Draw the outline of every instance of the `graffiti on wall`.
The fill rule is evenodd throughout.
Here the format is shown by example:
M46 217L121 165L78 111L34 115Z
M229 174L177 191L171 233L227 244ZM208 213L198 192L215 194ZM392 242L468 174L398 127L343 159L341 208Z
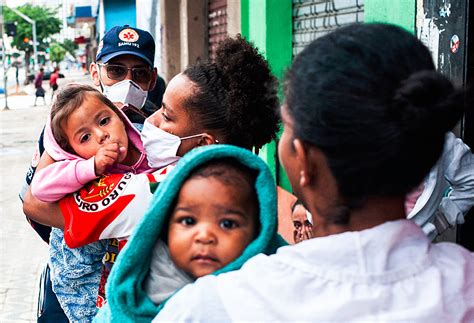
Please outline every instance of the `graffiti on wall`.
M417 21L416 25L418 37L429 49L432 54L436 68L442 73L450 77L455 83L460 84L464 83L464 68L466 33L466 16L467 0L419 0L417 3Z

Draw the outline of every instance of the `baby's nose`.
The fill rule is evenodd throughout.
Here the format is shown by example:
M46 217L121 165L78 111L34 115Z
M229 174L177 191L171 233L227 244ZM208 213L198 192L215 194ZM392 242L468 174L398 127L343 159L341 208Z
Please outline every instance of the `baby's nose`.
M111 136L107 133L109 132L103 131L99 131L98 138L99 138L99 142L102 144L106 142L110 137Z
M213 232L212 229L207 226L200 226L202 227L198 228L198 231L196 235L196 241L205 244L212 244L216 242L216 237Z

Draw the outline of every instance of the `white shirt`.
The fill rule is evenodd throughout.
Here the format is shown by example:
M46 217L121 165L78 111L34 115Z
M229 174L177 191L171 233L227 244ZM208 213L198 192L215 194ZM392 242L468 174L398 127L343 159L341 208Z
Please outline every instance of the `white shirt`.
M305 241L299 244L280 248L274 256L259 255L249 260L239 271L213 276L204 277L185 287L173 297L155 319L155 321L241 321L375 321L379 322L394 321L425 322L474 322L474 255L459 245L448 243L431 244L421 229L409 220L401 220L386 223L364 231L344 233Z

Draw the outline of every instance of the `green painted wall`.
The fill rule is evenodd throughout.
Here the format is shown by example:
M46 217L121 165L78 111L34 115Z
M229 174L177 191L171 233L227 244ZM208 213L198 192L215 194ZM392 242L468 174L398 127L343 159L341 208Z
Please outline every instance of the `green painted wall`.
M382 22L396 24L415 34L416 5L416 0L365 0L364 5L364 22Z
M241 0L241 34L254 43L269 62L273 73L277 76L281 85L286 69L290 66L292 59L292 0ZM398 25L411 32L415 33L416 5L416 0L364 0L364 22L384 22ZM277 164L275 158L277 148L275 142L263 147L259 154L270 166L275 176L278 172L278 183L287 190L291 190L284 170L280 167L277 173L275 168Z
M267 59L274 74L279 80L281 85L286 70L291 63L292 59L292 0L241 0L241 23L242 35L253 43L265 57ZM278 182L283 187L289 190L290 186L282 167L276 173L276 156L277 150L276 143L273 142L263 147L259 154L267 163L272 170L274 175L279 174ZM281 100L284 97L280 95Z

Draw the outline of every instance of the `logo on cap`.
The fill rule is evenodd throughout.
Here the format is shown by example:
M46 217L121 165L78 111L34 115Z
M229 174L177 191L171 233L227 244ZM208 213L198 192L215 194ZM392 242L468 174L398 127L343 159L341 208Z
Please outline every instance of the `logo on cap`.
M125 29L124 29L118 34L119 39L125 42L134 42L138 41L139 37L138 33L134 30L129 28Z

